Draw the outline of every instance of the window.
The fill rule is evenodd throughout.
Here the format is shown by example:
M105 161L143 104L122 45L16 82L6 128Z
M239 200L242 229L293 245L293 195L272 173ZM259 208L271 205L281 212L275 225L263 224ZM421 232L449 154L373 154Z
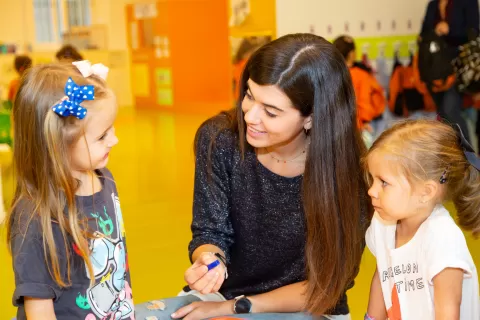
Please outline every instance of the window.
M90 19L90 9L89 0L65 0L69 27L76 26L86 26L91 24Z
M81 26L87 26L91 24L90 0L33 0L35 25L36 42L44 44L47 43L60 43L62 40L62 36L70 27Z
M52 16L52 0L34 0L35 27L36 39L38 43L44 43L55 42L54 35L54 26Z

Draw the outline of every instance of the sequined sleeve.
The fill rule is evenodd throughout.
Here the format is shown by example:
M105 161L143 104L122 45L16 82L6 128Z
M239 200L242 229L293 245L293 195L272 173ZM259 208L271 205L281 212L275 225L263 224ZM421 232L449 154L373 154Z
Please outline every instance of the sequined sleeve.
M233 242L233 229L230 217L231 199L231 166L234 148L235 148L235 140L232 133L225 131L217 135L215 130L217 130L214 123L210 122L205 124L199 129L196 150L193 215L193 219L191 227L192 231L192 240L189 246L190 260L194 251L201 245L210 244L219 247L226 255L227 260L229 260L230 254L230 248ZM210 154L209 156L209 149L212 139L216 139ZM209 160L211 159L211 167L209 167Z

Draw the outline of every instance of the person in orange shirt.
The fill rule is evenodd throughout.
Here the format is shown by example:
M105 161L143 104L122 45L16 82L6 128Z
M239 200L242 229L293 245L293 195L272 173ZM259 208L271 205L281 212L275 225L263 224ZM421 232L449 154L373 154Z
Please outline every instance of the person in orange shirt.
M15 57L14 64L15 69L19 76L11 81L9 85L8 96L8 100L13 106L13 102L15 98L18 88L20 79L23 75L26 70L31 67L32 63L32 61L30 57L24 55L20 55Z
M381 120L387 102L384 94L384 90L375 78L368 67L356 62L356 48L353 39L348 36L344 35L337 38L333 43L344 57L350 71L357 102L357 110L358 124L360 128L368 131L375 136L379 133L374 132L372 122Z

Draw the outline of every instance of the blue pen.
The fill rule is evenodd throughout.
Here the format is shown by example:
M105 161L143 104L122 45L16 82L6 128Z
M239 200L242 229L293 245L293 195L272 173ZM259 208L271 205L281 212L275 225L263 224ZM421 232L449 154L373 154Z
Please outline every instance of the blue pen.
M211 263L208 266L207 264L208 271L209 271L215 268L220 265L220 261L219 260L215 260L215 261Z

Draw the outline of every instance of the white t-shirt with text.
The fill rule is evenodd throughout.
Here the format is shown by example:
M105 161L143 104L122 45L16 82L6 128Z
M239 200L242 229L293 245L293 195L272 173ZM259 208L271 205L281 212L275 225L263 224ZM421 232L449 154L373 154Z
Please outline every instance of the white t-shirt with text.
M366 244L377 260L377 266L386 307L390 320L418 320L435 320L433 278L446 268L456 268L464 270L464 279L462 289L462 299L460 315L460 320L480 320L480 310L479 287L477 271L466 242L464 235L446 209L442 206L437 206L429 217L420 227L413 238L407 244L395 249L396 222L385 222L376 212L366 234Z

